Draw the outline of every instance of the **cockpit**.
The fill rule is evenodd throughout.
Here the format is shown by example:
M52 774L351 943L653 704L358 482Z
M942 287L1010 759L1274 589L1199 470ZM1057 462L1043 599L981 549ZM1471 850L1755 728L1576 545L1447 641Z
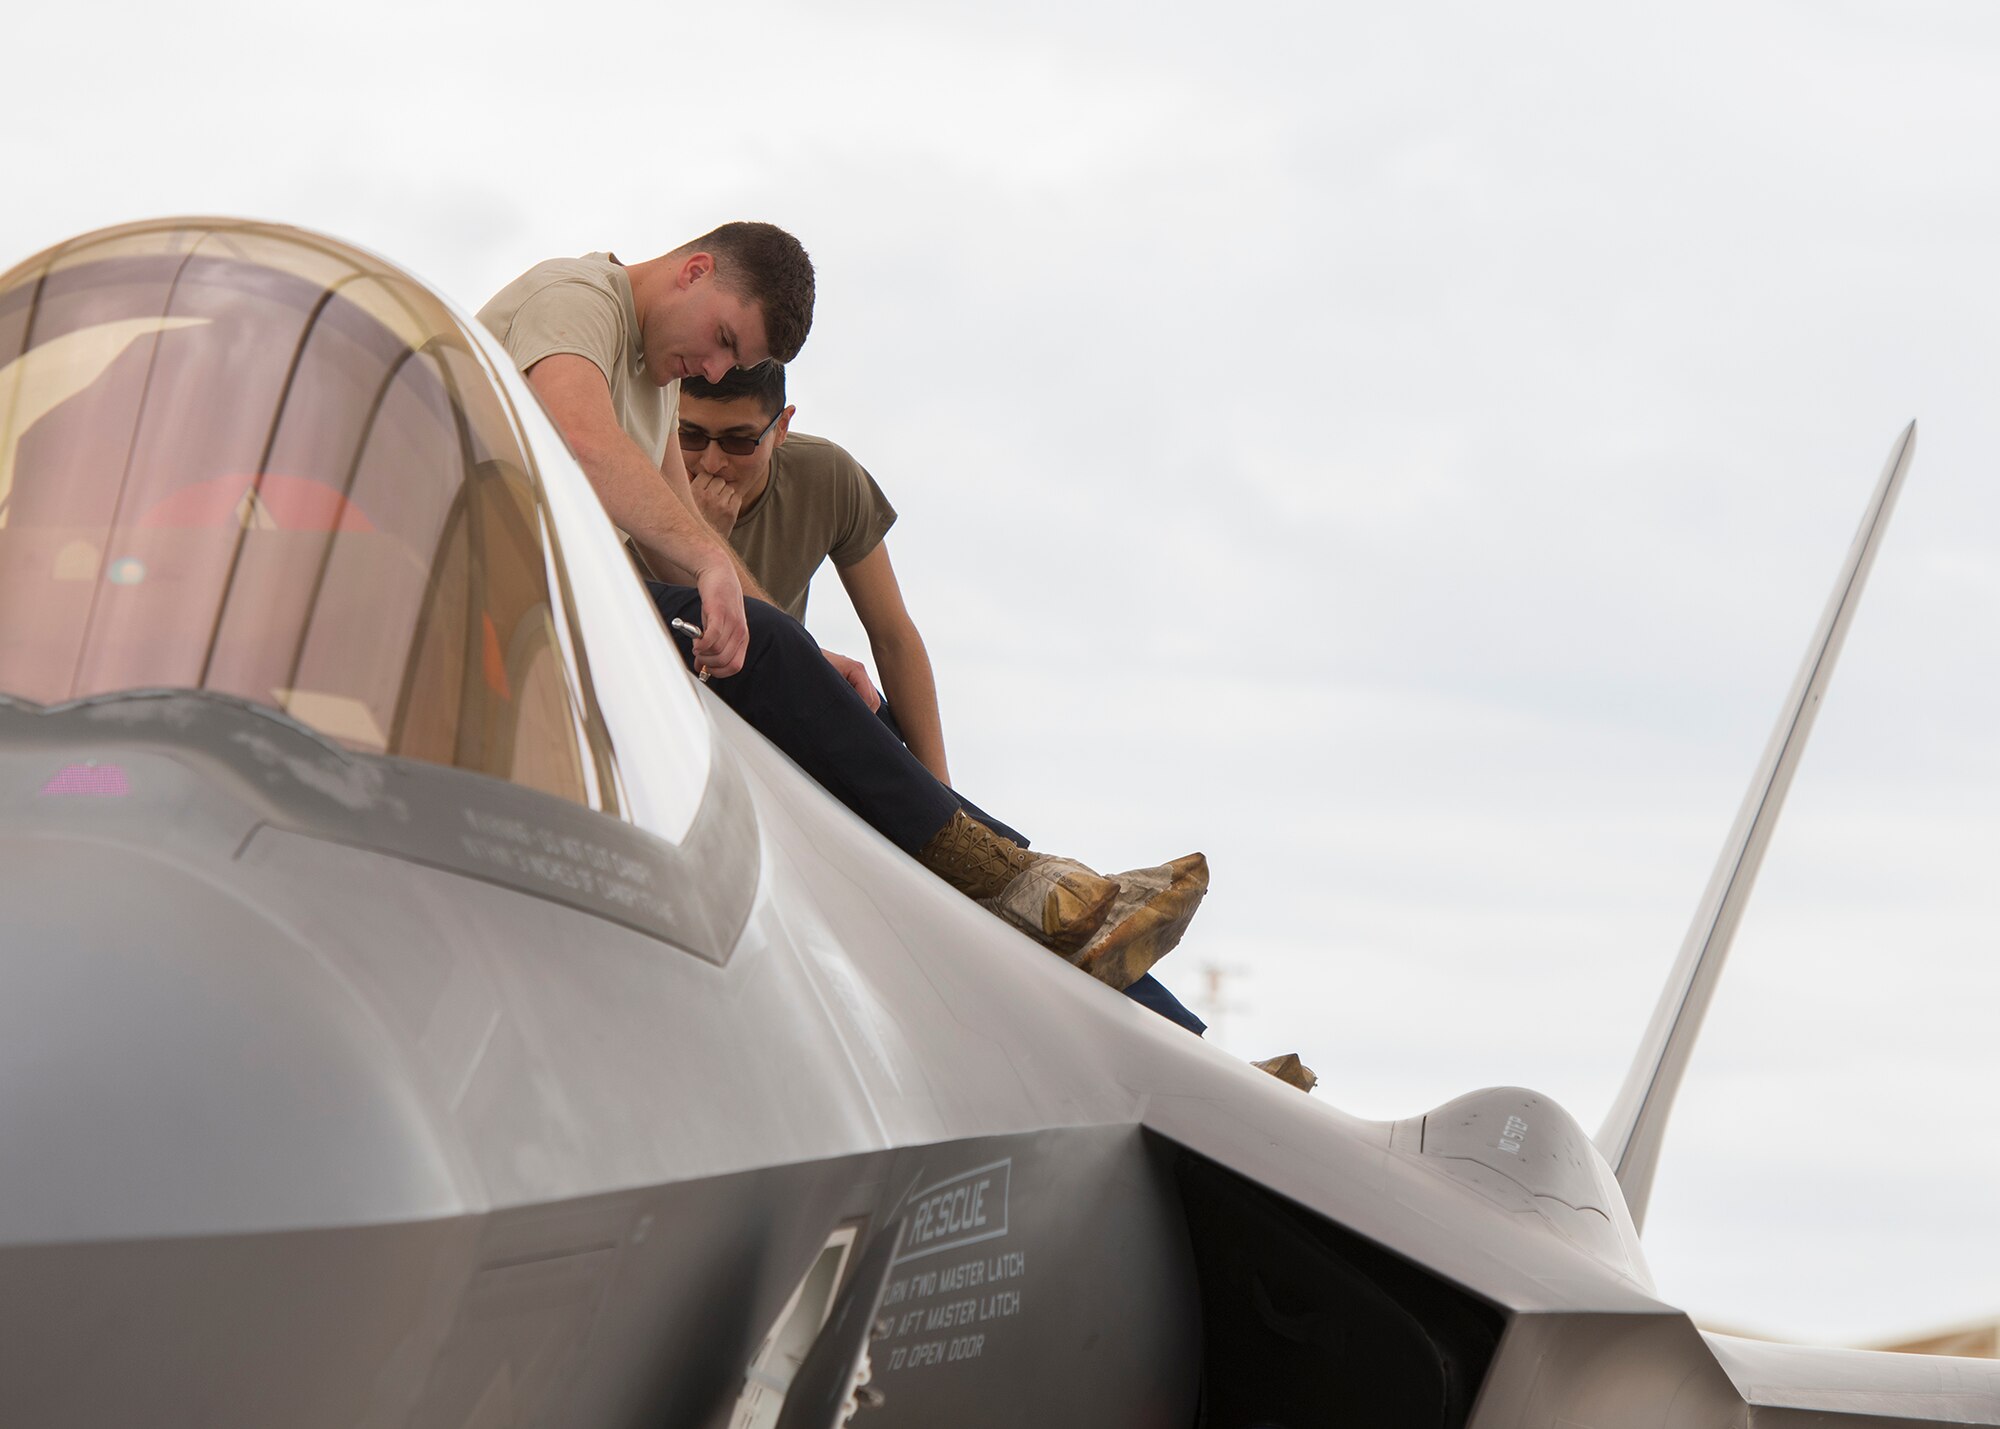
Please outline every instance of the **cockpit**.
M410 276L365 252L295 229L226 221L173 221L107 230L45 252L0 278L0 694L49 706L125 691L160 688L206 691L270 708L349 750L471 769L643 824L672 841L684 834L700 796L709 738L694 692L652 624L587 483L492 340Z

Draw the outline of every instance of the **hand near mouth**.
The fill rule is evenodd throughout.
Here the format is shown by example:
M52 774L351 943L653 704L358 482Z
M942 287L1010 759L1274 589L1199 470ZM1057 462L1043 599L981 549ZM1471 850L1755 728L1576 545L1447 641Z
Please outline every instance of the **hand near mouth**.
M699 474L690 476L690 488L696 510L719 536L726 538L730 533L740 512L742 494L736 485L717 475Z

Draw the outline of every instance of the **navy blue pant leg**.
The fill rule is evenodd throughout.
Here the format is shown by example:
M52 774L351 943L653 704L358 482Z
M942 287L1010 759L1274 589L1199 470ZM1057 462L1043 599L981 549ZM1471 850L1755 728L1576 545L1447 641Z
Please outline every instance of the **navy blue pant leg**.
M744 601L750 638L744 666L735 676L713 678L709 687L728 705L863 820L905 851L915 854L949 821L959 805L953 796L867 708L856 693L825 659L817 643L792 617L760 600ZM647 586L663 618L702 624L699 593L693 588L648 581ZM684 661L693 666L692 641L677 631L671 631Z
M1124 989L1126 996L1200 1037L1204 1034L1207 1024L1149 973Z
M1024 848L1031 846L1027 837L985 811L954 789L952 794L960 809L970 817ZM899 742L908 743L887 699L883 699L877 708L876 715L893 733Z

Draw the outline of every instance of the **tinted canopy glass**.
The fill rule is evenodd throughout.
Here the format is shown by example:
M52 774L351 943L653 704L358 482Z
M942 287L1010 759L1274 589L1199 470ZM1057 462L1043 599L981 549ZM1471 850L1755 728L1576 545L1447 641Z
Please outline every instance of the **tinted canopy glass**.
M593 698L535 465L487 359L447 307L407 275L360 251L296 230L236 223L178 222L110 230L47 252L0 278L0 692L44 703L153 686L215 690L274 707L347 746L474 769L605 809L616 806L617 771Z

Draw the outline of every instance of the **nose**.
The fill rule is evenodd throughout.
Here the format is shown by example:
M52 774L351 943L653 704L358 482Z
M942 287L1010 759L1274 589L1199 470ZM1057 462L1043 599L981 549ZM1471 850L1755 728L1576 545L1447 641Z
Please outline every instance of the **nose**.
M725 456L718 442L711 440L697 456L697 466L702 473L712 475L721 473L725 465Z
M719 354L704 361L701 368L704 379L711 383L718 383L735 367L732 359L726 355Z

